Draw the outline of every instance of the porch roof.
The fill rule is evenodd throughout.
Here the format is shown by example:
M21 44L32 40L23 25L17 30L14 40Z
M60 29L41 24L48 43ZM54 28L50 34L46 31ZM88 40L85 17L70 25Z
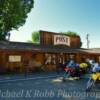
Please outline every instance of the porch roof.
M36 44L24 42L13 42L1 41L0 44L0 50L14 50L27 51L40 52L44 52L59 53L100 53L100 48L96 49L82 49L84 48L76 49L78 48L75 49L64 46L59 46L45 45Z

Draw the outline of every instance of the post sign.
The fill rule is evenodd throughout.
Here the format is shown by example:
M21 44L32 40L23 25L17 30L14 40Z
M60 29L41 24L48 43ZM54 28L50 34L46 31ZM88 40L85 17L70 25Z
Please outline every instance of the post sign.
M54 45L65 45L70 46L70 38L68 36L62 35L54 35Z

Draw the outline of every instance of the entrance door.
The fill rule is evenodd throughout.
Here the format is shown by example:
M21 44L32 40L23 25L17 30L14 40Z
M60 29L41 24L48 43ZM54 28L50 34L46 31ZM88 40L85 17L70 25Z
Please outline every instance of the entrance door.
M67 61L68 59L68 61L72 59L72 60L76 61L76 54L74 53L68 53L66 54L65 55L65 61Z

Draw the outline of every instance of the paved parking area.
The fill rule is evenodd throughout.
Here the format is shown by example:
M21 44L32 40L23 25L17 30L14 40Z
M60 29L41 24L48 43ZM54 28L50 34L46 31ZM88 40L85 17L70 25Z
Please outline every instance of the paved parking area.
M25 80L22 81L18 80L19 81L6 82L0 83L0 100L99 100L100 98L100 90L99 85L94 88L94 89L90 91L92 92L86 93L85 91L87 80L87 79L76 80L72 81L71 80L69 81L64 82L60 81L59 80L60 77L59 76L56 78L52 77L48 78L41 78Z
M65 76L65 73L63 72L59 73L59 74L55 72L46 72L48 73L44 72L46 73L36 73L24 75L25 74L18 74L4 75L0 75L0 83L11 82L22 81L26 80L24 81L28 80L41 79L50 78L59 77L63 76L61 77Z

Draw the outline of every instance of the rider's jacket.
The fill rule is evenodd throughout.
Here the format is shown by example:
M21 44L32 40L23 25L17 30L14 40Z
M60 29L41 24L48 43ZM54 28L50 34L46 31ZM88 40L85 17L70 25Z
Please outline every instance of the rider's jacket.
M99 72L100 70L100 65L98 63L94 63L93 65L92 72Z

